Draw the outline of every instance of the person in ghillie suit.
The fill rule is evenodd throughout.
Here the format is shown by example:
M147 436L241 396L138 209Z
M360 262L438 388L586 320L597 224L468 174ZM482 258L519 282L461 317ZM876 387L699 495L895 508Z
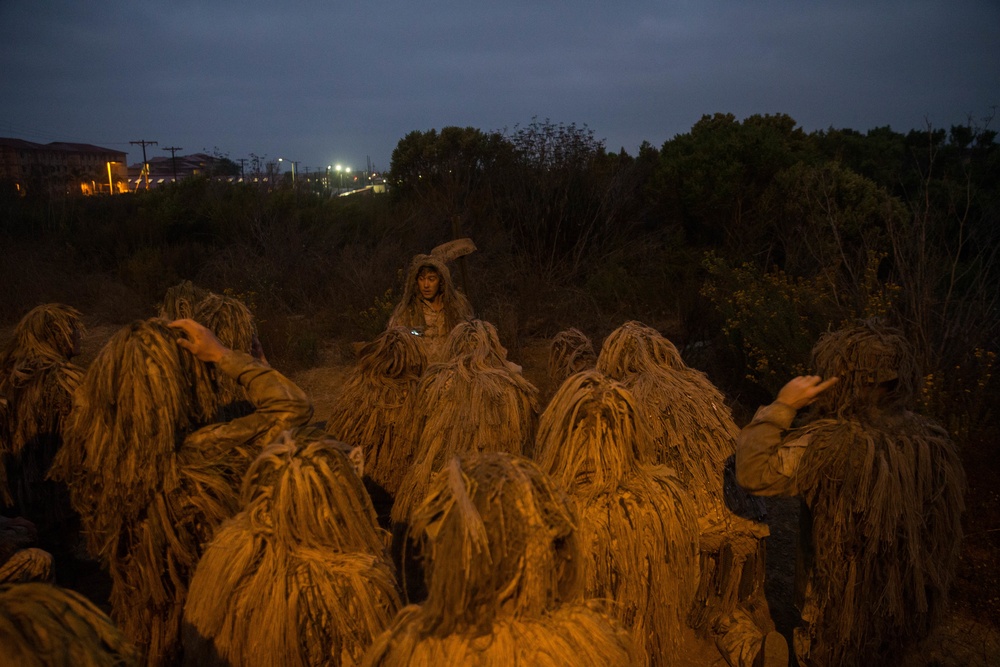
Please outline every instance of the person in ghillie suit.
M359 448L352 449L313 427L285 432L253 462L243 483L241 512L221 526L199 562L192 579L184 613L184 661L187 666L224 664L233 667L269 664L292 667L357 665L375 637L386 629L401 605L394 571L386 548L388 535L376 525L375 512L352 461Z
M306 423L312 416L311 404L303 392L281 374L244 353L228 350L207 328L191 320L166 321L155 319L132 322L113 336L90 365L75 396L61 449L51 472L68 485L73 506L81 516L88 552L108 568L112 583L110 599L113 616L150 665L175 665L179 654L180 618L191 572L217 525L237 512L239 487L251 460L283 430ZM211 363L243 385L256 411L231 422L205 423L211 407L199 404L193 365Z
M508 454L488 453L453 458L434 477L426 497L414 513L413 529L423 543L428 560L425 574L428 592L425 603L403 607L388 630L377 638L361 663L366 667L439 667L457 665L476 667L618 667L636 665L635 649L628 634L595 604L584 600L583 556L575 536L576 517L566 497L532 461Z
M797 593L803 626L795 629L795 650L801 664L828 667L900 664L907 646L926 635L944 607L959 556L965 478L956 447L940 424L912 412L919 375L911 348L900 331L871 321L822 336L811 353L815 375L794 378L780 390L774 403L761 408L740 434L735 469L739 483L755 494L796 496L804 500ZM799 427L792 428L797 412L811 404Z
M429 363L447 359L446 348L446 338L456 325L473 317L473 310L467 298L454 284L446 260L442 257L432 254L428 255L420 254L412 259L405 283L403 295L390 317L388 328L401 327L419 337L419 341Z
M357 364L351 369L332 401L332 406L325 430L338 440L363 449L365 464L365 484L381 517L386 515L408 466L403 461L397 469L392 467L392 456L395 449L404 447L403 442L417 387L426 365L426 359L415 336L405 329L391 327L361 348Z
M28 312L16 326L12 338L0 354L0 504L6 505L10 514L22 516L39 527L41 544L46 549L68 549L77 530L64 485L46 479L52 460L62 444L63 425L72 405L72 395L80 383L83 371L70 361L79 351L83 327L80 313L72 307L54 303L39 306Z
M670 466L692 498L699 523L700 565L699 589L688 622L702 636L713 640L724 658L731 665L748 667L754 664L787 665L788 643L775 629L764 592L765 546L763 538L769 534L763 502L738 486L731 471L738 429L721 393L703 373L686 365L675 345L653 328L631 320L612 332L604 342L597 363L597 370L622 383L636 399L637 411L644 415L652 433L652 450L644 452L647 462Z
M698 524L692 500L668 467L648 463L640 453L650 447L651 432L638 411L634 399L622 385L591 369L570 376L561 386L540 418L536 459L541 467L575 503L579 517L577 532L583 555L581 563L587 597L610 600L609 612L631 631L642 660L636 664L662 667L673 664L679 651L698 584L699 571Z

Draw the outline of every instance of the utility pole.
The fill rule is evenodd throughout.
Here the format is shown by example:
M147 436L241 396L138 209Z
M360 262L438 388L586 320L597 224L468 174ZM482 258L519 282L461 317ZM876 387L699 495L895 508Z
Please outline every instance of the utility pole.
M175 153L183 149L179 147L165 147L163 150L171 152L172 165L173 175L174 182L176 183L178 179L177 178L176 162Z
M245 158L239 158L240 166L240 176L241 182L245 182L244 169L244 164L246 160Z
M146 190L148 191L149 187L149 181L148 177L149 169L145 150L147 145L158 145L158 141L137 140L139 141L131 141L128 143L135 145L141 145L143 152L143 167L141 176L145 179ZM138 180L137 182L137 190L138 188Z

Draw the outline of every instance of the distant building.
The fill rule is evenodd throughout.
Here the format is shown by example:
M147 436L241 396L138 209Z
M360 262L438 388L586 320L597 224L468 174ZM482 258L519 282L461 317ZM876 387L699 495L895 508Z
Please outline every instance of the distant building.
M148 187L152 189L193 176L202 176L236 181L240 180L239 166L229 159L202 153L196 153L190 155L160 156L148 159ZM137 163L128 167L128 181L130 190L145 189L147 176L143 174L143 163Z
M126 192L127 186L126 152L80 143L58 142L42 144L11 138L0 138L0 184L14 189L21 194L82 195L117 193Z

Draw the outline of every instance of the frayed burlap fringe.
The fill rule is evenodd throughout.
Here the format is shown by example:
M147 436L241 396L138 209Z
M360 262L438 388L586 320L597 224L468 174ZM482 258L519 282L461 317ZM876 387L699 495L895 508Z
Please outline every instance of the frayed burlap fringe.
M674 345L655 330L639 322L630 321L618 328L605 341L597 361L597 369L625 385L632 393L653 434L652 452L644 452L646 459L663 464L674 470L682 486L693 497L700 526L701 550L701 579L697 605L692 608L691 625L706 632L713 619L733 613L736 605L758 597L763 606L763 545L759 540L768 534L763 501L750 495L736 484L727 469L735 452L735 440L738 430L722 394L703 373L687 366Z
M0 654L6 667L48 667L52 665L63 665L77 667L127 667L137 664L135 652L109 618L91 602L76 592L41 583L0 585Z
M234 513L238 505L236 482L249 462L243 448L235 445L223 451L182 447L185 438L193 429L196 404L190 354L184 361L176 343L176 333L162 320L135 321L112 337L91 364L76 394L61 449L53 465L52 475L67 482L74 508L80 515L89 553L106 564L113 583L110 598L113 615L128 638L145 654L149 665L172 664L178 648L180 614L189 577L204 545L220 522Z
M812 639L811 658L818 664L845 665L892 664L901 657L903 646L925 635L944 609L950 584L954 577L961 545L964 474L956 448L943 429L922 417L906 412L883 416L879 423L820 419L802 430L812 440L798 471L798 486L803 489L812 517L813 575L810 588L818 612L809 629Z
M913 349L900 330L885 325L875 318L852 327L825 334L821 337L812 350L812 366L826 377L837 376L840 380L818 396L812 407L812 413L823 417L837 415L841 416L862 415L873 409L881 411L887 408L910 409L915 399L920 375ZM886 395L878 397L872 394L890 388Z
M208 295L208 291L195 285L190 280L185 280L180 283L167 289L163 301L159 307L159 317L168 320L185 319L193 319L196 306L204 298Z
M61 445L63 423L70 410L73 394L82 377L82 370L68 360L74 356L84 329L79 311L61 304L46 304L30 310L16 325L11 339L0 353L0 505L12 506L16 512L33 520L44 528L62 522L69 513L65 493L61 486L44 481L52 460Z
M627 635L600 613L582 603L581 554L574 531L575 518L569 501L535 465L522 457L491 453L453 459L432 479L427 496L413 514L411 532L422 544L426 558L427 602L404 609L365 657L364 665L629 665L634 664L634 651Z
M579 603L565 605L540 617L527 619L503 617L495 620L488 634L456 633L442 636L422 634L419 629L422 620L420 607L410 606L402 611L390 630L379 638L363 662L364 667L441 667L445 665L460 665L470 667L629 667L637 664L626 632L612 624L599 608Z
M596 355L591 340L581 331L575 328L571 328L560 332L553 338L550 344L547 369L548 373L548 378L553 388L557 389L567 378L576 373L593 368L596 364Z
M609 611L630 630L646 665L673 665L698 584L699 530L693 502L668 469L642 461L642 451L649 451L651 435L629 392L620 384L595 371L584 371L567 379L540 418L537 455L540 465L575 502L579 512L578 533L582 550L587 596L609 600Z
M406 451L412 452L406 430L417 386L426 364L426 360L414 336L404 329L392 327L361 349L358 362L350 371L333 401L333 407L325 428L332 436L346 443L363 448L365 459L365 474L392 495L396 493L407 468L402 464L394 468L392 458L393 452L401 463L410 457L399 453Z
M412 443L413 456L410 460L405 447L392 451L392 471L406 470L392 509L393 524L405 525L413 508L423 499L431 474L438 470L453 456L464 453L489 452L527 453L534 439L538 413L537 389L508 363L494 327L487 322L475 320L455 326L448 340L450 362L430 365L418 386L412 415L409 419L408 443Z
M208 293L194 307L193 319L210 329L224 346L232 350L252 354L257 336L255 319L248 307L235 297ZM203 415L201 420L207 423L232 420L250 413L253 409L243 386L236 380L219 371L214 365L197 364L195 368L198 379L198 393Z
M347 448L316 431L301 430L285 434L265 450L249 469L243 489L244 509L220 528L198 565L191 584L184 615L185 665L205 665L219 659L228 665L280 664L292 666L357 664L375 636L384 631L401 605L394 575L369 498L343 450Z

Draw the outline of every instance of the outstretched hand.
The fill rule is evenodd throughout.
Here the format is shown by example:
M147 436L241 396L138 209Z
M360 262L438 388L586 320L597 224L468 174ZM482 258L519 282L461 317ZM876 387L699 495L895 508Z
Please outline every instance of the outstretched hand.
M812 403L818 395L839 381L839 377L835 376L824 381L821 376L798 376L787 383L779 392L776 400L796 410L800 409Z
M200 360L206 362L219 362L228 350L218 339L212 331L192 319L180 319L169 323L169 327L180 330L184 335L176 340L178 345L191 353Z

